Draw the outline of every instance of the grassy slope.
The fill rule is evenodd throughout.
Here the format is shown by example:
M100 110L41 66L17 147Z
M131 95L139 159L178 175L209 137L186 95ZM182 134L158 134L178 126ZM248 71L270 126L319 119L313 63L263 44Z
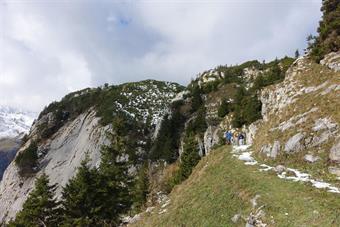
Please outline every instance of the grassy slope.
M264 210L266 214L264 221L271 226L340 226L340 195L325 192L300 183L284 181L278 178L272 173L266 172L260 172L253 166L246 166L240 161L232 157L230 153L230 147L224 146L214 151L208 156L202 159L195 169L191 177L180 185L175 187L170 195L171 201L166 213L159 215L160 207L156 208L152 214L145 214L140 222L132 226L169 226L173 227L178 226L244 226L245 222L241 220L237 224L233 224L230 219L236 214L240 212L246 218L252 210L250 201L257 193L261 196L258 200L258 206L265 205Z

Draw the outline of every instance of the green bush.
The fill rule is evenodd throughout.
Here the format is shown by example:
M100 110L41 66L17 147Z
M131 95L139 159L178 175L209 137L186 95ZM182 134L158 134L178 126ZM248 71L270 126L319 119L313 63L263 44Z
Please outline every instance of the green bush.
M167 191L170 193L173 187L179 184L190 176L194 167L195 167L201 158L199 155L198 150L199 149L197 141L195 138L194 134L189 134L191 135L186 135L184 142L183 152L181 156L180 165L179 163L179 168L175 173L169 180L167 183Z
M160 160L160 159L164 160L169 163L172 163L177 160L178 156L178 152L180 139L180 134L183 129L184 125L185 118L179 111L180 107L178 106L175 110L174 108L171 116L168 115L164 117L157 137L152 147L150 152L149 157L152 161Z
M15 160L16 165L19 167L19 173L22 177L23 176L29 175L35 172L38 164L38 159L37 150L38 148L36 142L31 142L31 144L24 150L18 154Z
M231 107L230 103L229 103L225 100L224 99L221 103L221 104L218 109L218 116L222 118L223 117L230 113L231 111Z
M243 87L240 87L237 92L235 97L234 108L234 113L232 123L234 127L239 128L245 125L243 124L248 125L257 120L261 118L261 109L262 105L256 94L254 94L248 91Z
M187 135L192 134L196 135L199 134L203 134L207 128L206 115L206 110L204 106L203 106L196 112L196 116L189 122L188 123L186 129L186 133Z

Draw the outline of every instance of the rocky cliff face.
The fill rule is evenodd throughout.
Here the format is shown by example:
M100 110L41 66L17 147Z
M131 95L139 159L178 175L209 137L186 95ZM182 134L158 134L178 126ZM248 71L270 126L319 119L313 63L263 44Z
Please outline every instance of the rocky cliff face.
M52 184L59 183L58 193L60 193L61 187L65 185L70 178L74 175L76 169L87 153L91 159L92 165L94 165L100 160L100 146L105 143L105 128L100 126L93 110L87 112L82 114L74 120L64 126L51 138L40 144L38 152L41 157L39 163L39 172L35 175L31 177L21 177L18 173L18 168L13 161L6 171L2 182L0 186L0 220L7 220L14 217L16 213L20 209L28 194L33 187L35 178L44 172L48 175ZM41 122L37 121L32 129L33 133ZM20 153L27 145L26 143L19 151Z
M260 156L267 160L298 166L305 169L309 169L312 173L321 178L335 179L332 175L327 175L328 172L335 175L340 176L339 156L340 152L339 148L340 138L339 128L340 122L340 74L338 71L338 66L340 62L340 53L332 53L327 55L320 65L313 62L306 57L302 57L296 60L287 72L285 80L282 83L266 88L261 92L262 110L263 121L258 126L258 131L256 134L254 142L254 148Z
M48 174L51 184L58 184L57 195L60 196L61 189L76 172L76 170L82 160L88 155L91 161L92 167L98 165L100 160L100 152L102 145L109 143L106 133L113 128L110 124L103 124L103 118L97 114L99 107L95 106L96 102L90 105L91 107L76 115L67 109L60 111L60 106L66 106L65 99L60 104L56 103L57 109L53 106L45 109L31 128L28 141L21 147L18 153L23 152L34 141L38 141L38 164L33 175L25 176L20 176L16 163L12 162L8 167L4 174L3 180L0 184L0 223L10 220L21 208L29 193L34 187L35 179L43 173ZM131 117L131 115L139 118L136 123L140 124L142 129L151 131L139 140L140 147L136 147L136 154L142 150L144 142L152 137L157 123L162 117L167 110L167 106L176 95L182 88L179 84L151 81L144 81L137 83L125 84L120 87L111 89L120 89L118 94L119 98L115 95L111 97L113 108L111 114L112 117L119 113L126 113L122 116ZM74 97L82 99L82 95L88 95L89 91L85 92L72 94L67 101L74 101ZM58 117L64 120L62 124L58 123ZM110 88L106 88L106 92L110 92ZM56 114L62 112L61 117Z

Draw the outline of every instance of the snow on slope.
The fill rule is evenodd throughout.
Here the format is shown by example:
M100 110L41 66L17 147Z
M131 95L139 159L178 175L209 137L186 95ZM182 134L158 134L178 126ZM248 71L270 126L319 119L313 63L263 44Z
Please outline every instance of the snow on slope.
M36 116L36 113L31 112L27 111L23 111L18 109L6 106L1 106L0 104L0 138L13 138L19 136L20 134L27 133L29 130Z

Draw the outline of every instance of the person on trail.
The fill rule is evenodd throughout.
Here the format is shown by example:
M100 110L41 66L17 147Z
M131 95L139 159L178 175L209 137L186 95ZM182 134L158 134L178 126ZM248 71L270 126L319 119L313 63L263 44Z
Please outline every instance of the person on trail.
M234 136L232 130L231 133L230 131L231 135L230 141L231 145L234 145L235 141L234 140Z
M227 131L226 136L227 144L230 145L231 143L232 137L232 133L229 131Z
M238 133L235 132L234 137L234 145L238 146L239 144L238 137Z
M238 137L239 143L239 145L244 145L244 137L243 133L240 133Z

